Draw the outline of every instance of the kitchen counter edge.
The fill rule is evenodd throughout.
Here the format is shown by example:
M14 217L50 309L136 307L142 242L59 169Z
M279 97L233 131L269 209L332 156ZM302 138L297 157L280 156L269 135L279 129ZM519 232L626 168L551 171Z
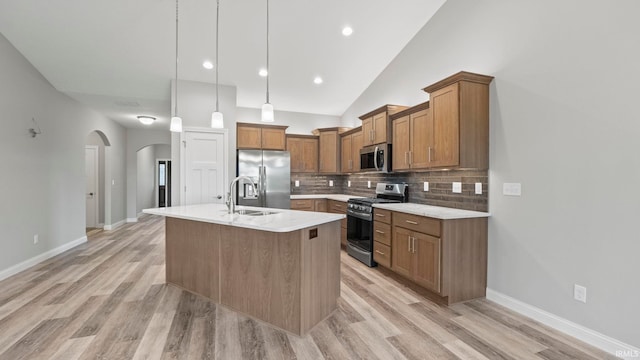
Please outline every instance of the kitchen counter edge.
M490 213L452 208L443 207L411 203L396 203L392 204L373 204L373 207L387 210L401 212L421 216L435 218L443 220L447 220L471 218L479 218L490 217Z

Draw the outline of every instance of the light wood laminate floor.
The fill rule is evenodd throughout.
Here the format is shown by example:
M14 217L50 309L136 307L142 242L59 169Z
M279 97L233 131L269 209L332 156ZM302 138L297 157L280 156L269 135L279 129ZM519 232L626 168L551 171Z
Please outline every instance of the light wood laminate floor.
M291 335L212 303L206 299L164 284L164 221L161 217L143 216L137 224L129 224L115 231L104 231L90 237L89 242L1 282L0 287L0 359L357 359L600 359L613 358L605 353L483 299L447 307L434 304L375 269L370 269L343 253L341 293L338 310L302 338Z

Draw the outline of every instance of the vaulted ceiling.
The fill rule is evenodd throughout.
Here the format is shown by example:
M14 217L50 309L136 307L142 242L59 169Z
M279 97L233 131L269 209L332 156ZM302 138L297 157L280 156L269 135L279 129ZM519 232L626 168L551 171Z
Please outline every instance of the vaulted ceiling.
M132 111L170 118L170 86L175 70L175 0L122 0L100 1L72 0L57 1L23 0L18 1L0 0L0 31L48 80L54 87L128 127L138 127L138 122L131 115ZM369 85L443 4L445 0L270 0L270 75L271 101L277 110L334 115L340 115ZM220 0L219 83L237 87L237 106L259 108L265 99L265 79L257 74L266 65L266 0ZM214 83L214 71L203 69L202 62L215 59L215 0L181 0L179 4L179 79ZM347 25L354 29L350 37L342 36L342 28ZM315 76L321 76L325 82L319 85L313 82Z

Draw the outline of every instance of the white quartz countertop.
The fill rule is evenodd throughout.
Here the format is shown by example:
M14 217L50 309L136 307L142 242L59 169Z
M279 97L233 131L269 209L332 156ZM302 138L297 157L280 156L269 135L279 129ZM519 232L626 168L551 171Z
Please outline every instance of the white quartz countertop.
M354 198L362 198L362 196L347 195L341 194L311 194L307 195L291 195L290 198L293 199L326 199L339 201L343 202L347 202L349 199Z
M279 209L238 206L235 209L243 209L275 212L275 214L260 216L256 216L233 214L228 214L226 205L222 204L202 204L198 205L178 206L162 208L143 209L144 213L196 221L240 227L272 232L290 232L343 219L347 216L342 214L324 213Z
M472 211L452 208L434 206L411 203L394 203L390 204L374 204L373 207L394 211L407 213L422 216L446 220L451 219L476 218L489 217L491 213L485 212Z

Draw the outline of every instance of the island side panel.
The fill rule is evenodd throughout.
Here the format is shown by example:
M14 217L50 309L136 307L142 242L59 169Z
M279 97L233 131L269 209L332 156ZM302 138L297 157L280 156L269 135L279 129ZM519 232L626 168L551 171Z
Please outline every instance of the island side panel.
M330 315L337 307L337 300L340 295L340 280L341 224L339 220L302 230L302 305L302 315L301 334L305 334L321 321ZM317 228L317 237L311 238L310 233Z
M221 225L220 234L220 264L221 304L269 323L296 334L300 334L300 230L286 233L275 233Z
M219 301L219 237L220 225L167 217L165 221L166 231L165 241L166 245L166 282L174 284L187 290L207 297L217 302Z

